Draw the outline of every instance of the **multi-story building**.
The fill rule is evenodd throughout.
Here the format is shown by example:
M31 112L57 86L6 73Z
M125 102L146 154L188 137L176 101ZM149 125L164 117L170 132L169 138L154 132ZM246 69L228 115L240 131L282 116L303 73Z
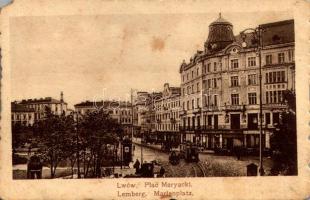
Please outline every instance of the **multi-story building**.
M132 131L131 129L132 125L132 108L131 103L122 101L100 101L96 102L90 101L86 101L74 105L75 109L76 112L82 115L84 115L88 113L88 112L92 112L98 110L105 110L110 114L111 118L115 119L118 123L122 125L125 134L129 136L131 135Z
M180 120L179 114L180 108L180 93L181 95L180 87L170 87L168 83L164 83L164 89L162 93L162 98L159 99L155 101L155 111L156 127L157 139L163 142L170 142L177 145L180 143L180 136L179 132Z
M233 25L220 16L217 20L210 24L208 38L206 42L204 51L198 51L187 64L184 60L180 67L181 81L181 119L182 141L190 141L207 148L224 148L231 149L235 146L241 145L251 148L259 147L259 97L260 93L259 84L259 65L261 61L262 73L262 99L263 147L270 148L269 138L275 124L279 123L279 114L287 107L282 101L283 90L295 90L294 34L294 21L290 20L258 25L262 31L262 37L261 59L258 55L255 34L247 33L243 39L240 35L234 36L233 31ZM247 43L246 47L242 47L243 42Z
M53 114L57 115L66 114L67 112L67 104L65 101L64 103L63 94L61 91L61 95L60 100L54 99L51 97L42 98L38 99L33 99L21 100L18 104L22 105L27 108L32 109L34 109L35 113L34 114L34 121L40 120L44 119L46 112L47 107Z
M155 103L156 100L161 98L162 94L159 92L154 92L150 93L146 92L137 92L137 94L134 100L134 105L133 109L134 113L134 119L133 124L135 129L135 135L143 137L146 141L149 140L154 140L156 137L156 129L155 124L156 126L155 115L155 111L154 107Z
M35 110L32 108L27 108L26 106L19 104L16 102L12 102L11 105L11 112L12 124L16 124L19 123L24 126L32 126L34 123Z
M149 97L149 93L145 92L137 92L137 93L134 98L133 103L133 123L134 135L138 137L141 137L145 130L144 129L146 128L142 128L147 121L147 119L145 116L147 112L149 109L148 103Z

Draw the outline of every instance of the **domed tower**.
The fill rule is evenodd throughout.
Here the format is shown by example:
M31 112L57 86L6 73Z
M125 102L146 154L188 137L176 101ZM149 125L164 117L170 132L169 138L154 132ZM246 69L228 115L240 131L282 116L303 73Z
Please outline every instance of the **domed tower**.
M222 18L221 13L220 13L218 19L210 24L209 27L209 32L207 41L205 43L205 48L206 52L213 52L218 51L223 49L228 45L234 42L235 38L233 34L233 25L229 22Z

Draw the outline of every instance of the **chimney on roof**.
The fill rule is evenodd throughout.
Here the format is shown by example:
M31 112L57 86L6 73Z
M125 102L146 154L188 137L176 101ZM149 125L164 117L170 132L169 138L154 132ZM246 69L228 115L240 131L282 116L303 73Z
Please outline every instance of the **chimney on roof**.
M61 91L60 96L60 101L63 102L64 102L63 93L63 91Z

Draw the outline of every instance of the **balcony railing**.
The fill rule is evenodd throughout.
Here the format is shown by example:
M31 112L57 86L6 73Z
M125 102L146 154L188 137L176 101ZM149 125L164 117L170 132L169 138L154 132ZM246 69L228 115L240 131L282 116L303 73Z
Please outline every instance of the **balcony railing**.
M225 105L224 108L225 111L245 111L246 108L245 105Z

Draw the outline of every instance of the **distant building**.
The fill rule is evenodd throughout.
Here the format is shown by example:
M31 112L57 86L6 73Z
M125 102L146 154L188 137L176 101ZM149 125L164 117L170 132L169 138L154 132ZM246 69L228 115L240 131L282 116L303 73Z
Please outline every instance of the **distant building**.
M27 108L26 106L19 104L15 102L12 102L11 105L11 114L12 124L15 124L20 123L21 125L28 126L32 126L34 123L35 110L32 108Z
M66 114L67 110L67 104L63 99L63 94L61 91L61 95L60 100L54 99L50 97L43 98L37 99L32 99L22 100L18 102L19 105L23 105L26 108L30 109L34 109L34 121L40 120L44 119L45 115L47 109L50 109L51 113L55 114L56 115Z
M172 87L167 83L165 83L161 98L160 98L155 101L155 110L156 128L157 140L164 142L170 142L178 144L180 143L180 136L179 132L180 120L179 114L180 108L180 96L181 92L180 87Z
M121 124L124 130L125 134L130 135L131 135L132 119L132 110L131 103L122 101L121 102L117 101L99 101L95 102L91 101L86 101L74 105L75 109L75 111L82 115L84 115L88 113L88 112L92 112L98 110L105 110L110 114L111 118L116 120L119 124Z
M280 118L279 113L286 109L286 105L283 101L283 91L288 90L295 91L294 28L294 20L282 21L259 25L263 29L262 36L262 41L263 47L261 51L262 81L262 92L263 118L259 120L259 58L256 51L255 45L255 39L251 33L246 34L245 40L247 47L242 47L243 40L240 35L234 36L233 31L233 25L220 16L217 20L210 24L208 38L206 42L204 51L198 51L187 64L184 60L180 67L181 83L181 133L183 142L190 141L208 149L219 148L231 149L235 146L242 145L249 148L257 148L259 145L259 121L262 120L263 124L263 148L270 148L270 142L269 140L275 124L279 123Z
M156 100L161 98L162 94L157 92L147 93L149 92L137 92L137 93L133 101L133 119L134 135L140 136L145 139L149 139L153 137L157 137L155 136L156 128L155 113L154 104Z

